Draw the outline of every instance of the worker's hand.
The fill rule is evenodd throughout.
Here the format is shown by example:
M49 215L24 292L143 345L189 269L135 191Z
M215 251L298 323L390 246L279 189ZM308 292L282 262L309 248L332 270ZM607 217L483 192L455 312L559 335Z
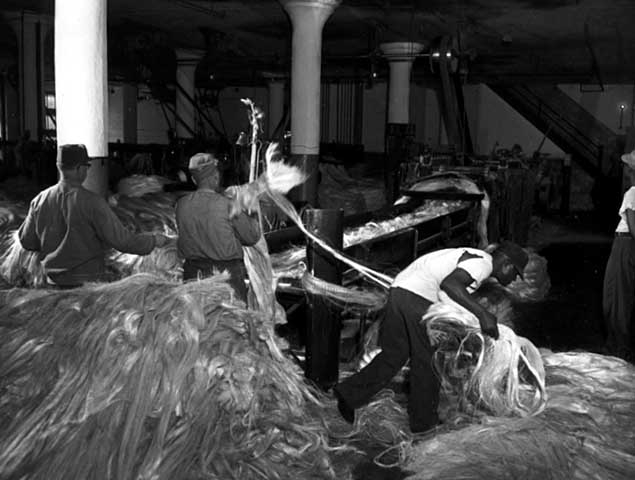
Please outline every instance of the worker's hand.
M498 339L499 335L497 324L497 320L496 316L486 311L479 319L481 330L484 334L489 336L494 339Z
M154 236L155 248L160 248L164 246L170 242L171 241L170 237L167 236L163 234L158 233L154 233L153 236Z

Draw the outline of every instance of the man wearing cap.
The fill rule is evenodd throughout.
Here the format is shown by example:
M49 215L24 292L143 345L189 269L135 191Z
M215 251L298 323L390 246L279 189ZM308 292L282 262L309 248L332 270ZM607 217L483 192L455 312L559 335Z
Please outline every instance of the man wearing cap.
M633 330L632 326L635 301L635 150L630 153L622 155L621 159L625 166L625 172L630 188L624 193L622 203L618 212L620 219L616 228L611 251L606 267L603 288L603 311L607 336L606 347L609 353L629 360L633 359Z
M380 352L367 366L334 387L334 394L338 400L338 407L343 417L352 424L355 409L367 404L377 392L386 387L397 372L410 358L410 395L408 406L410 427L413 433L422 432L434 427L438 422L437 410L440 385L432 365L433 351L425 329L420 323L422 317L433 303L440 301L454 302L473 313L479 320L482 332L494 339L498 338L497 318L473 299L471 295L490 275L503 285L507 285L523 272L529 257L522 248L510 242L503 242L490 254L478 249L468 248L457 248L443 249L423 255L408 266L396 277L390 289L379 337Z
M197 190L181 198L177 203L176 218L179 234L177 245L180 256L185 259L183 267L183 279L187 280L209 276L226 270L230 276L229 283L234 288L237 298L246 302L247 298L247 289L245 283L247 275L244 263L242 246L254 245L259 239L261 234L257 216L241 212L230 218L231 198L220 193L221 177L217 158L209 153L198 153L191 158L188 167L193 179L197 186Z
M104 198L82 187L90 165L85 145L60 145L57 154L57 166L60 176L58 183L40 192L32 201L26 217L18 232L21 244L26 250L37 251L50 285L62 288L73 288L89 282L106 280L105 254L108 249L113 248L125 253L144 255L167 243L169 237L152 233L133 234L124 227Z

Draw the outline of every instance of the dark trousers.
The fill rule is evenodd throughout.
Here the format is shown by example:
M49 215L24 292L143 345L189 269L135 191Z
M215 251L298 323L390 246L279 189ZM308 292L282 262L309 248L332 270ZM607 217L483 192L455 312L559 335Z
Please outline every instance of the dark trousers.
M421 318L432 302L401 288L391 288L386 306L385 317L380 331L379 344L382 350L366 367L337 385L335 389L347 404L353 408L358 408L367 404L376 393L387 386L395 375L410 358L410 391L408 405L410 427L413 432L424 431L438 424L438 409L440 382L433 370L432 363L433 352L424 327L420 324Z
M635 299L635 240L629 236L616 236L613 241L612 250L606 268L603 289L603 311L607 336L607 347L612 354L623 356L631 351L633 347L632 338L632 322Z
M226 271L229 273L230 277L228 282L234 290L238 299L247 302L247 289L245 282L247 275L246 268L242 259L223 261L204 259L186 259L183 266L183 281L194 279L208 277Z

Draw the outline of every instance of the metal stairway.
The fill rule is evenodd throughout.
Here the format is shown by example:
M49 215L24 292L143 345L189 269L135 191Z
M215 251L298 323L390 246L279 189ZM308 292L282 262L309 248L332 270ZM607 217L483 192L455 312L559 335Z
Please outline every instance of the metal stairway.
M572 154L572 158L594 178L615 175L613 160L618 152L618 135L611 130L556 86L518 85L488 85L491 89L563 150Z

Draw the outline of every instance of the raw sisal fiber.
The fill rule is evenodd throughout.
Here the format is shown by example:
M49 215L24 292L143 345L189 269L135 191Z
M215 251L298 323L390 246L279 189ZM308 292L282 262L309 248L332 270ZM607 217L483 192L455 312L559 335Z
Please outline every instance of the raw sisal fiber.
M0 478L48 479L119 479L148 478L163 479L224 478L254 479L271 478L334 478L325 428L318 413L323 407L316 393L307 387L298 368L279 351L268 320L261 314L230 303L231 291L223 276L178 285L150 275L137 275L109 284L95 284L67 291L25 290L4 296L5 305L0 310L0 467Z

